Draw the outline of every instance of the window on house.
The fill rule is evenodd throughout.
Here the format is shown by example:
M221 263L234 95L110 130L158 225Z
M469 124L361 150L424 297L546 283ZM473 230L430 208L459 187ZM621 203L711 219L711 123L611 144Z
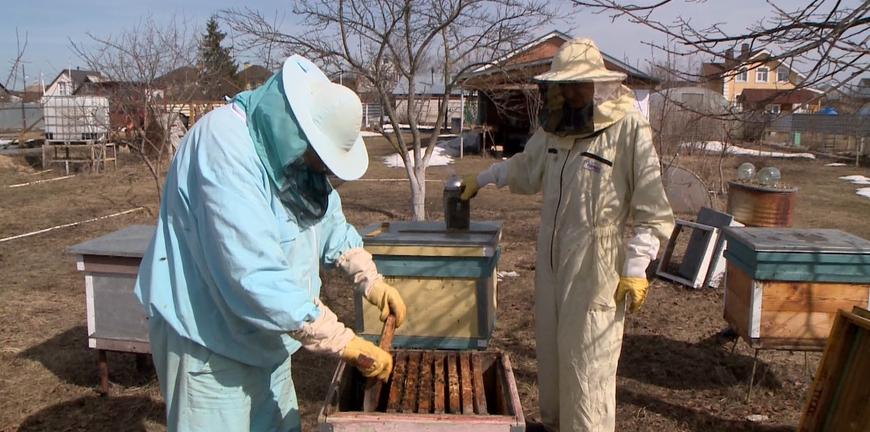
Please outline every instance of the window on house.
M780 82L788 82L789 80L790 71L788 68L784 67L779 67L777 70L777 81Z
M768 82L768 78L769 68L765 67L759 67L756 71L756 82Z
M747 69L745 68L741 68L739 72L736 76L736 81L739 82L746 82L748 77Z
M781 110L781 106L778 104L768 104L770 105L766 105L765 110L767 113L774 114L780 114Z

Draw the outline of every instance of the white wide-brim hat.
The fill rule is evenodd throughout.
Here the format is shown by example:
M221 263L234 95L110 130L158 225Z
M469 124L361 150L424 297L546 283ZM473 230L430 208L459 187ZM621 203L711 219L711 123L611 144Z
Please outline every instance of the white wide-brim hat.
M368 165L368 154L360 130L362 119L362 106L359 97L349 88L331 82L321 70L312 62L298 55L293 55L284 62L282 73L283 86L288 101L295 117L311 146L330 171L342 180L354 180L359 178L366 172Z
M550 71L533 77L535 81L552 82L619 82L625 80L627 75L621 72L606 69L601 53L593 41L589 39L575 39L565 43L559 50L552 60Z

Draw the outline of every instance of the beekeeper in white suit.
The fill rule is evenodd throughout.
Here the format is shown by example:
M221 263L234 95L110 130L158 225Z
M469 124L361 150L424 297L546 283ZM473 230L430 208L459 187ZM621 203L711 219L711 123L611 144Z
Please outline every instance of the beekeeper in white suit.
M536 270L535 308L540 412L546 428L564 431L613 431L615 427L615 394L617 365L621 347L626 300L632 312L644 302L648 285L645 270L658 251L661 239L667 239L673 228L673 215L662 185L659 161L653 145L648 121L640 114L631 90L621 84L626 74L606 69L600 52L591 40L580 39L567 42L554 57L550 72L535 77L545 101L540 126L520 153L477 174L465 177L464 199L471 199L483 185L509 186L512 192L530 195L544 191ZM627 227L634 228L629 241L625 242Z

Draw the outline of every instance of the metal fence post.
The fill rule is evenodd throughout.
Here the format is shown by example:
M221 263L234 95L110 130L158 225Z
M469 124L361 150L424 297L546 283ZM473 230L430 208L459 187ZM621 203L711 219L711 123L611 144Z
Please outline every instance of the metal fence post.
M856 167L860 167L860 159L864 151L864 137L862 136L858 145L858 148L856 154Z

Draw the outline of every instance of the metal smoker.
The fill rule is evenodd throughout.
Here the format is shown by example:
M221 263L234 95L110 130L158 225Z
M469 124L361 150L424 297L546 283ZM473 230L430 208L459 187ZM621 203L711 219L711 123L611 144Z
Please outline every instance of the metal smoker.
M455 175L451 175L445 182L443 193L444 215L447 230L468 230L470 225L470 205L469 201L460 200L463 187L461 179Z

